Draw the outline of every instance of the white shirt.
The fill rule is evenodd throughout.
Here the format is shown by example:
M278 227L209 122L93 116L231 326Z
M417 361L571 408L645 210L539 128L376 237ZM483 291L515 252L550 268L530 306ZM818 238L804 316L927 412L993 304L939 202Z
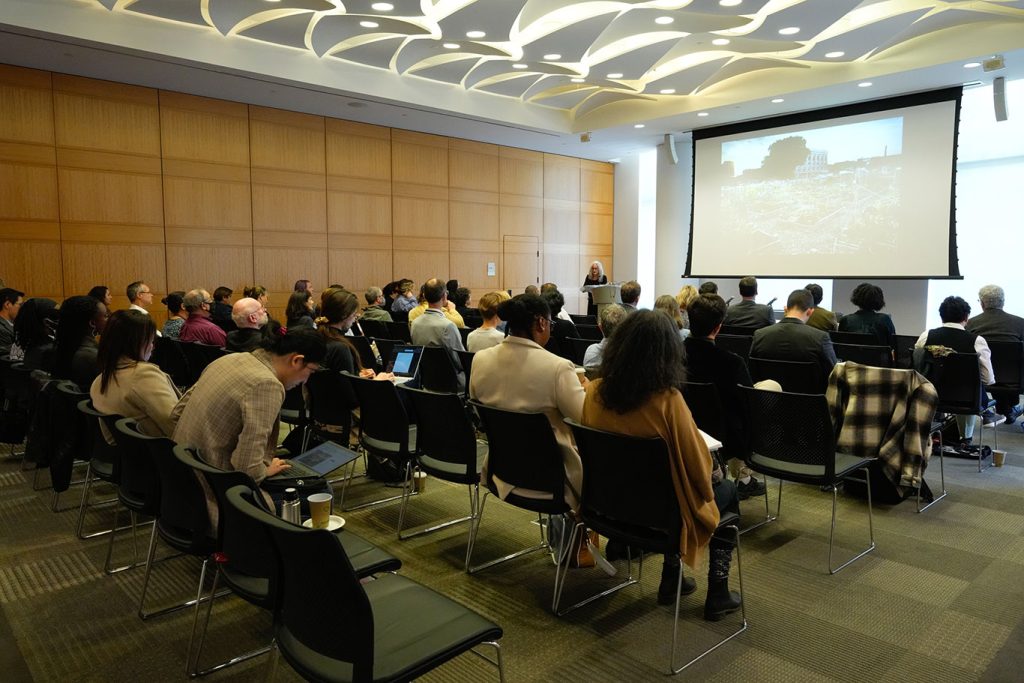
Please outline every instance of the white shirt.
M974 348L978 358L980 378L983 385L988 385L994 383L994 372L991 363L991 352L986 340L980 335L976 337ZM924 348L930 330L926 330L919 337L915 344L915 348ZM965 330L964 326L959 323L943 323L942 327Z
M142 307L135 304L131 304L128 310L135 310L143 313L149 315L148 310ZM162 337L162 333L159 327L156 331L156 336Z
M497 328L485 328L481 327L470 332L467 337L467 350L474 353L501 343L505 337L505 333Z

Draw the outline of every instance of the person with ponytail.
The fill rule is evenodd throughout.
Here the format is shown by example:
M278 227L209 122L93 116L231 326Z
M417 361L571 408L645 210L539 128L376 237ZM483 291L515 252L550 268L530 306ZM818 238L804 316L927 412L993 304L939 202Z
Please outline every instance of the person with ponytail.
M373 377L375 373L372 369L362 367L360 357L354 345L345 336L357 318L359 310L358 299L354 294L344 289L328 288L323 294L321 305L321 316L316 319L317 331L326 341L327 351L321 366L339 372L344 371L366 377Z

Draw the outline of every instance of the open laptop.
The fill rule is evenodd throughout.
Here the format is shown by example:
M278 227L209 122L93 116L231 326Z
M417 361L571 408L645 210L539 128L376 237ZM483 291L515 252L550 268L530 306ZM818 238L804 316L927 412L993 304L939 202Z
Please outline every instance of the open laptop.
M411 380L417 375L423 348L422 346L412 345L395 345L384 371L395 374L395 384L402 384Z
M336 443L328 441L288 460L292 464L289 468L270 478L275 480L286 479L302 479L322 477L335 470L350 463L358 457L357 453Z

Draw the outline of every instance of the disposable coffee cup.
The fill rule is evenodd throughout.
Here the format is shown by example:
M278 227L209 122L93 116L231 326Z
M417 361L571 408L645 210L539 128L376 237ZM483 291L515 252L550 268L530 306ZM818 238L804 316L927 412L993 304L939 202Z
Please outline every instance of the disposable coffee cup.
M1006 454L1006 450L992 450L992 459L994 467L1002 467L1004 463Z
M307 499L309 506L312 522L313 529L326 529L329 525L332 508L333 496L328 493L317 493L309 496Z
M415 490L420 493L424 491L427 477L427 473L422 471L416 471L413 475L414 478Z

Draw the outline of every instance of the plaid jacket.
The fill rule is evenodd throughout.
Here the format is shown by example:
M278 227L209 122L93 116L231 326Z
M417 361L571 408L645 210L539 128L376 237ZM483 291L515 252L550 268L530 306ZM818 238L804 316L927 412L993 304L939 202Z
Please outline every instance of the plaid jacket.
M916 487L919 465L922 477L930 454L930 429L937 402L937 393L933 385L917 371L876 367L844 362L836 365L830 377L826 394L837 434L837 451L864 456L878 456L887 477L898 487Z

